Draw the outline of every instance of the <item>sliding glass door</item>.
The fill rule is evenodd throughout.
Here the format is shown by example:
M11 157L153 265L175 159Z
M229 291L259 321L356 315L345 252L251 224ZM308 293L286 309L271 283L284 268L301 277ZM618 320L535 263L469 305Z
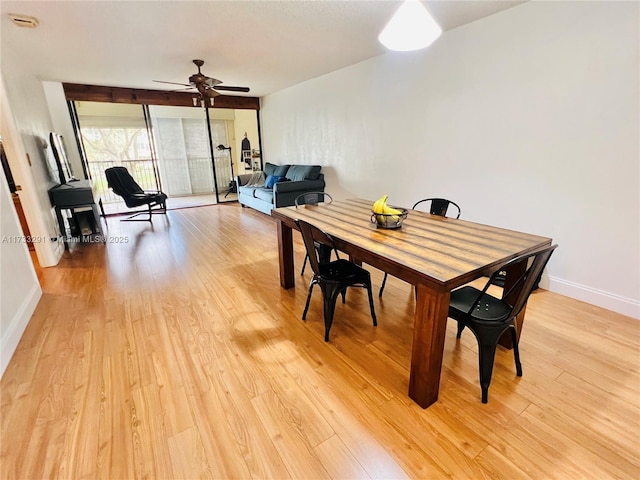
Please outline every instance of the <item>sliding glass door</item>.
M77 101L75 107L89 172L99 191L106 213L125 213L129 210L120 198L109 189L104 171L111 166L125 166L144 190L162 190L170 197L169 208L175 208L214 204L218 202L238 200L233 187L232 178L235 173L232 158L233 149L229 147L234 137L234 110L210 111L210 129L214 155L211 162L211 148L204 110L199 108L106 103ZM227 148L218 150L219 145Z
M76 102L76 108L89 174L97 188L106 213L122 213L128 211L121 198L114 194L108 187L105 175L106 168L124 165L144 190L161 190L158 167L152 153L152 147L145 120L143 106L137 105L90 102Z
M204 110L187 107L157 106L150 106L149 110L160 172L166 193L170 196L199 196L203 199L218 192L218 202L237 200L235 192L230 192L234 172L230 150L216 148L221 145L226 147L233 136L233 110L221 111L210 110L210 120L208 129ZM211 146L213 150L213 166L211 160ZM211 135L211 145L209 137L209 128Z

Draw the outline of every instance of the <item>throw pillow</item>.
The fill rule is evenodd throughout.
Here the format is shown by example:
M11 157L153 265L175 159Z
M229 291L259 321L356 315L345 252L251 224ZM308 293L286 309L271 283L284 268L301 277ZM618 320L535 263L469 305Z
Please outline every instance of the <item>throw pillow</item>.
M284 177L279 176L275 175L268 175L266 179L264 184L264 188L272 189L275 184L281 181Z

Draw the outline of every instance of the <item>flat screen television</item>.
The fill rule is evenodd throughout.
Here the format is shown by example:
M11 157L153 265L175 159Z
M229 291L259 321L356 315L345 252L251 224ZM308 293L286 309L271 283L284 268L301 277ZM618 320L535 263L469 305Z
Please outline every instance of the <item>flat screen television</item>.
M54 132L50 132L50 142L52 153L53 154L48 156L49 164L49 170L52 181L64 184L71 180L75 180L69 160L67 155L62 136Z

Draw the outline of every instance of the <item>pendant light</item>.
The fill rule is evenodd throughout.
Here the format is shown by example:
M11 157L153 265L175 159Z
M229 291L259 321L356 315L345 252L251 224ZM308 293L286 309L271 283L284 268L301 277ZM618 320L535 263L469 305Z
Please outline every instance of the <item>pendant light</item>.
M419 0L405 0L387 24L378 37L378 39L384 46L390 50L399 51L411 51L426 48L441 35L442 31L440 27Z

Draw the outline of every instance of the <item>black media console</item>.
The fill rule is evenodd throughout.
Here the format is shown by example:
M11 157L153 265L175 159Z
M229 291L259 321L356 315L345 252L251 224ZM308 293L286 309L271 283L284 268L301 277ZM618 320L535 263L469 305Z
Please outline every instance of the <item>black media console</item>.
M104 217L104 209L91 180L77 180L57 185L49 189L49 194L51 202L55 209L57 219L62 237L66 248L68 247L67 239L73 236L79 236L86 237L90 235L95 235L103 238L100 216L98 209L99 204L102 215ZM75 225L70 225L68 235L64 218L62 214L62 210L70 210L72 214L72 218ZM91 212L75 212L75 209L91 208Z

